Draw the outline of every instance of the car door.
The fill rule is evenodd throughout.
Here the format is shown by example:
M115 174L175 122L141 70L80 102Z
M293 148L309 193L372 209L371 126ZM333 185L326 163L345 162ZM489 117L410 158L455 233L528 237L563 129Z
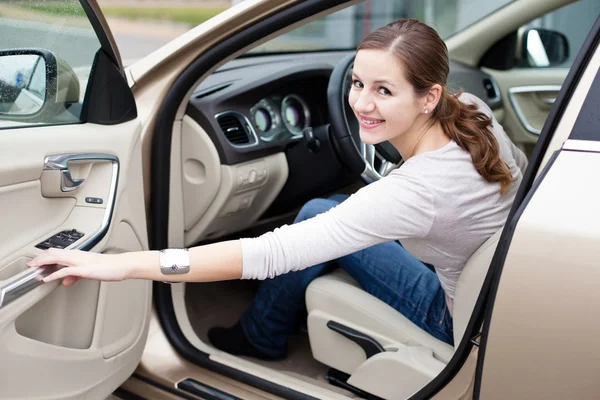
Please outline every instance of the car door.
M501 241L496 261L504 265L497 272L491 295L493 305L487 309L481 344L474 398L496 399L513 398L574 399L597 398L600 387L597 377L600 361L597 343L600 327L594 311L600 307L598 263L600 255L600 216L598 209L600 194L597 185L597 173L600 169L600 142L598 105L600 101L600 18L598 18L567 78L541 134L538 146Z
M502 97L505 99L505 112L502 122L504 128L513 141L530 157L550 111L573 62L579 51L600 10L600 4L595 0L580 0L546 13L522 26L516 31L504 38L485 54L481 61L481 65L496 81Z
M0 253L0 398L12 399L105 398L134 371L139 362L146 340L151 302L151 282L132 280L115 283L81 280L67 288L56 282L44 284L40 280L55 268L28 269L25 263L46 249L56 247L110 253L148 249L142 173L141 124L138 118L134 98L127 82L113 38L95 1L68 0L50 4L7 2L0 3L0 79ZM38 73L42 64L44 74Z

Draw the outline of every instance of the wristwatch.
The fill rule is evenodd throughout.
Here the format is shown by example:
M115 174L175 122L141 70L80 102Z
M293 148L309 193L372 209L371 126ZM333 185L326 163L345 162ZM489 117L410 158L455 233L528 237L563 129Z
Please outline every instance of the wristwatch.
M168 275L189 273L190 268L190 258L188 249L184 248L167 248L159 251L159 261L162 274Z

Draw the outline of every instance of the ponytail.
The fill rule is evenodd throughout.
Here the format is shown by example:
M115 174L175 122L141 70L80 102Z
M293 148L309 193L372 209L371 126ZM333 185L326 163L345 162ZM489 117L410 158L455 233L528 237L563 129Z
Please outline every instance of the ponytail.
M460 92L454 95L444 88L442 97L432 116L432 120L439 121L445 134L454 141L463 149L470 153L475 167L479 174L488 182L499 182L501 186L501 194L506 194L513 180L510 170L507 165L500 157L498 141L489 128L492 123L491 117L479 111L477 105L464 103L459 100Z

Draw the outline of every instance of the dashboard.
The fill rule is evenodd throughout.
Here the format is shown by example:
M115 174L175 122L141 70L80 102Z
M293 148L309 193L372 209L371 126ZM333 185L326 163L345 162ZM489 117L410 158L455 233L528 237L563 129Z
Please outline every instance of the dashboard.
M316 128L328 123L327 90L329 76L336 65L349 52L329 52L323 53L281 55L240 58L229 62L217 70L193 91L186 113L206 129L218 150L222 163L229 165L285 150L288 144L302 139L302 131L308 127ZM492 77L480 70L452 61L447 85L454 90L462 89L479 97L487 103L493 111L502 105L499 91Z

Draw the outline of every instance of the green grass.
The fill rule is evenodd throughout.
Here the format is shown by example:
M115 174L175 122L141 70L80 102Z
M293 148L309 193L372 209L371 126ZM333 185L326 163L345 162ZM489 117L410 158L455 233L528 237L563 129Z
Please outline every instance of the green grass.
M144 8L130 7L104 7L102 9L105 16L112 16L133 19L167 20L177 22L184 23L195 26L209 19L225 10L225 8L191 8L183 7L179 8L153 7Z
M28 2L17 2L12 4L14 4L20 7L28 9L34 11L42 12L55 15L70 16L85 16L85 13L79 3L71 2L73 3L58 3L46 2L42 3Z
M195 26L209 19L225 10L225 8L210 8L178 7L171 8L165 7L101 7L105 16L111 16L129 19L137 19L164 20L183 23ZM63 3L43 2L45 3L27 2L16 2L15 5L31 10L55 15L74 16L85 16L85 13L79 4L75 2Z

